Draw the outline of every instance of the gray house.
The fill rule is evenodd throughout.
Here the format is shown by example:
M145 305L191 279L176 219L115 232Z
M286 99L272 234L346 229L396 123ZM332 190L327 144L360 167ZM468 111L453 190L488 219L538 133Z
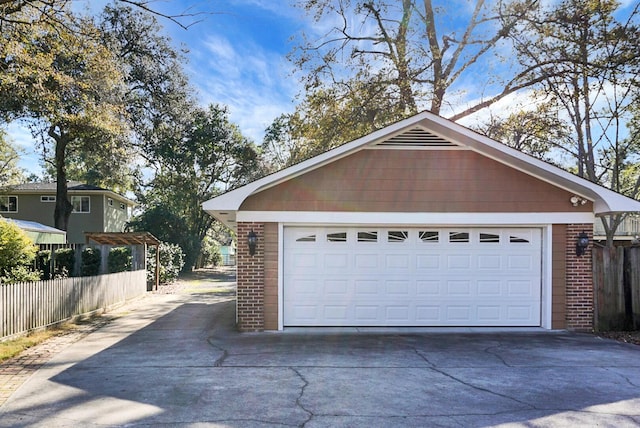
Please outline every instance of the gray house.
M74 205L74 210L69 219L67 237L68 243L85 243L84 232L123 232L126 222L130 219L132 207L136 205L132 200L107 189L77 182L68 182L68 191L70 202ZM56 199L56 182L50 183L27 183L3 188L0 194L0 215L6 218L31 221L54 227L54 211Z

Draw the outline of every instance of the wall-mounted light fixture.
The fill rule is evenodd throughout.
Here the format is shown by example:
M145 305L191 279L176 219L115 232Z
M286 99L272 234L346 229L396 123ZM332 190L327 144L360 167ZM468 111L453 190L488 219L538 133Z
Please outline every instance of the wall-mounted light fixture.
M588 200L579 196L575 195L573 195L570 199L571 204L575 207L579 206L580 205L585 205L588 201Z
M247 239L247 243L249 248L249 253L251 256L255 255L257 244L258 239L256 234L253 229L248 233Z
M576 255L578 256L582 256L585 252L589 244L589 238L587 234L583 231L578 235L576 243Z

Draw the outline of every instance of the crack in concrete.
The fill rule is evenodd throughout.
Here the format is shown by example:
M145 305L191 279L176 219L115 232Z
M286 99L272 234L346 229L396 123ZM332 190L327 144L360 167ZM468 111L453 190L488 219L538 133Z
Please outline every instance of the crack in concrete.
M222 356L217 359L216 360L213 364L213 367L221 367L229 356L229 352L224 348L214 343L214 338L211 337L207 339L207 343L214 348L222 352Z
M630 385L636 388L640 388L640 385L636 384L628 377L616 371L613 371L611 368L607 367L600 367L606 371L611 372L617 375L623 379Z
M482 387L477 386L456 377L448 373L443 370L438 368L425 356L417 349L413 348L414 352L419 356L426 362L431 365L430 369L461 384L476 390L480 391L504 398L518 403L522 405L526 406L530 409L537 410L537 408L529 403L522 401L508 395L499 393Z
M308 418L305 421L298 425L301 428L305 427L307 423L309 423L315 416L313 412L302 405L301 400L304 394L305 390L309 385L309 381L301 374L299 370L293 367L288 368L293 371L303 382L303 384L300 390L300 394L296 399L296 405L306 413L308 414Z
M414 347L411 347L412 350L423 360L430 366L433 368L435 368L435 364L430 361L421 351Z
M504 365L508 367L513 367L512 365L508 364L504 358L496 351L492 351L495 349L503 348L503 344L499 344L497 345L490 346L485 349L484 348L484 352L497 358Z

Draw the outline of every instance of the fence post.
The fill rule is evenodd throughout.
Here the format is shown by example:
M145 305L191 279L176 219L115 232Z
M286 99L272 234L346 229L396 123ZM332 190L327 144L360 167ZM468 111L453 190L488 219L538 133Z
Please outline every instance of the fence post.
M74 256L75 260L74 265L74 270L72 274L71 275L75 277L81 276L82 268L82 252L84 251L85 245L83 244L78 244L74 246Z
M103 244L104 245L100 245L101 258L100 273L100 274L104 274L108 273L108 257L111 246Z
M640 247L634 246L628 249L629 279L631 304L632 318L631 316L632 326L635 329L640 329Z

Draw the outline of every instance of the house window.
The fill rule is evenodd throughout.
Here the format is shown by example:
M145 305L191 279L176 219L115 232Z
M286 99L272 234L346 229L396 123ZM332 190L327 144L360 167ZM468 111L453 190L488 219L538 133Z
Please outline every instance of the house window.
M56 196L54 195L41 195L40 199L42 203L43 202L56 202Z
M11 212L18 212L18 196L0 196L0 212L4 212L8 213Z
M71 196L71 203L73 206L73 213L90 213L90 196Z
M125 210L126 208L125 204L124 203L120 203L120 205L119 205L121 210Z
M108 204L109 206L113 206L113 199L109 198L106 200L108 200Z

